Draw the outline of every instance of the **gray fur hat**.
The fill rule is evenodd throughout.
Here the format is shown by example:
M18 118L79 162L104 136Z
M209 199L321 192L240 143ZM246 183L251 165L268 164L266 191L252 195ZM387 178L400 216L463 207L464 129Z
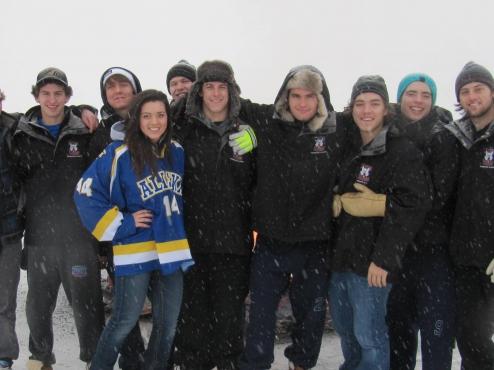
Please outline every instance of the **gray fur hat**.
M275 100L275 111L281 120L288 122L294 122L295 118L290 111L288 101L288 96L290 89L301 88L312 91L317 95L318 103L318 108L315 116L307 124L310 130L314 132L322 128L329 115L333 110L329 97L329 93L322 73L315 67L308 65L303 65L294 68L289 72Z

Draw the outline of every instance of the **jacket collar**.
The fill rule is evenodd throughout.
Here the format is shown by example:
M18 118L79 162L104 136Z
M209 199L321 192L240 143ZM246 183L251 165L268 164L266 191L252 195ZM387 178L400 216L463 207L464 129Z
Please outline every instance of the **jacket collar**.
M333 111L328 113L328 117L322 123L321 127L314 131L312 126L311 126L310 122L301 122L297 121L293 122L285 121L278 117L275 111L273 118L278 119L285 124L293 127L300 128L300 136L305 135L324 135L331 134L336 132L337 123L336 118L336 112Z
M35 106L27 111L25 115L21 116L16 132L23 132L30 136L34 137L53 145L55 142L47 132L46 128L42 127L37 123L37 119L41 116L41 110L39 106ZM81 119L73 114L68 107L65 107L64 116L60 133L57 141L59 141L65 136L69 134L89 134L89 130L84 124Z
M494 121L490 123L484 133L479 137L475 138L475 128L473 124L469 118L464 118L453 122L445 126L460 142L466 149L470 149L473 145L479 142L487 139L494 135Z
M386 152L386 147L388 132L390 129L390 124L385 124L381 130L373 140L367 144L361 146L360 151L360 156L373 156L382 154Z

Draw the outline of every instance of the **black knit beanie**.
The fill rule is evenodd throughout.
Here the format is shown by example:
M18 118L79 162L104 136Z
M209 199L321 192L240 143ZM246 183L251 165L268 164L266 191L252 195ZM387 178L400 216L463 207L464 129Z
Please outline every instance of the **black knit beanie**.
M175 77L180 76L184 77L188 79L193 82L196 80L196 68L186 60L180 60L178 63L171 67L167 74L166 81L168 92L170 92L170 80Z
M494 80L492 74L484 67L471 61L466 64L461 71L456 80L455 85L455 91L458 103L459 101L459 93L461 88L465 85L472 82L478 82L483 83L490 87L494 91Z
M357 96L363 93L372 92L377 94L381 96L386 104L389 103L389 97L386 85L384 80L381 76L377 75L365 75L367 76L362 76L357 80L352 89L351 100L352 105Z

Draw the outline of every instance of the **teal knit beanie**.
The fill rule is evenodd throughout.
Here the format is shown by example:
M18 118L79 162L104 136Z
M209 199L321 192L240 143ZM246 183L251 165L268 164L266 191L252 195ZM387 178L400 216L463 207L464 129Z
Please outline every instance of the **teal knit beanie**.
M397 96L397 102L399 103L405 91L410 84L414 82L422 82L426 84L429 88L431 92L432 101L432 105L435 105L437 94L437 89L436 85L434 81L431 77L424 73L411 73L404 77L400 82L398 87Z

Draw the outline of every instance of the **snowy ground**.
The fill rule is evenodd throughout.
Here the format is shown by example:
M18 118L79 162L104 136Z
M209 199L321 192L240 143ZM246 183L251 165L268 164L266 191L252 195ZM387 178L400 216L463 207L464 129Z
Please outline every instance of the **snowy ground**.
M63 293L60 293L58 303L54 314L55 354L57 359L57 363L54 367L55 370L80 370L84 369L84 364L78 360L78 344L76 331L73 322L71 310ZM28 338L29 332L25 316L25 302L27 291L26 274L23 272L18 294L17 325L17 331L19 338L21 352L19 360L14 365L14 369L18 370L25 369L25 364L29 355L28 350ZM315 369L320 370L336 370L341 362L341 353L338 336L332 334L328 334L324 337L318 364ZM273 370L284 370L288 368L287 361L283 356L284 344L277 344L275 351L275 362L272 367ZM460 359L457 351L455 349L454 358L453 370L460 370ZM149 325L142 322L143 329L143 333L149 332ZM420 364L416 367L420 370Z

